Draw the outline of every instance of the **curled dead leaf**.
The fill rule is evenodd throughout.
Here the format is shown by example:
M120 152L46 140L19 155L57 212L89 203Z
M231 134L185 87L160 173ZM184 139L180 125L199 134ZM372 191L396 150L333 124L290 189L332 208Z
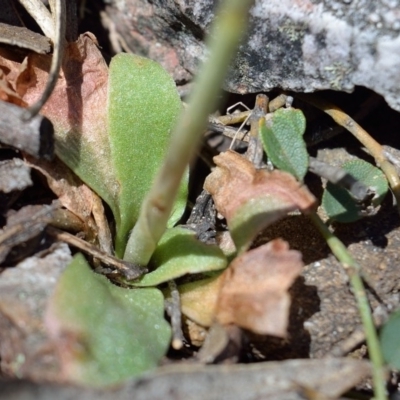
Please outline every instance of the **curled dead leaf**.
M224 272L216 310L216 320L223 325L235 324L259 334L268 334L285 338L290 304L290 298L287 291L301 271L303 265L300 252L289 249L288 243L280 239L276 239L264 245L249 251L236 258Z
M62 206L73 213L83 221L86 238L89 242L94 243L98 242L100 249L108 254L112 254L112 240L110 230L105 215L103 206L100 197L95 193L86 185L64 164L58 158L52 161L38 160L33 157L26 155L25 159L28 165L38 171L46 177L49 187L57 196Z
M285 172L277 170L272 171L256 170L252 163L237 153L231 150L214 157L217 167L207 178L203 187L212 195L217 210L227 219L228 226L239 253L247 249L256 235L263 229L291 211L298 209L306 213L315 208L316 201L313 195L291 175Z

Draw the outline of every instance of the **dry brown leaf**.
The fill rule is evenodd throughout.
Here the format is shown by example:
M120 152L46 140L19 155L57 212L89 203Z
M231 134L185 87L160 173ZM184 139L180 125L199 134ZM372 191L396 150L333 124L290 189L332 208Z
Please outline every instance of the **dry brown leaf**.
M261 170L257 170L252 163L234 151L228 151L218 155L213 159L217 167L207 178L205 182L204 187L213 197L217 210L228 220L233 217L238 207L247 201L254 198L262 196L273 196L279 199L282 204L282 208L299 209L304 212L306 212L315 206L315 199L305 186L300 183L291 175L285 172L277 170L271 171Z
M236 258L224 272L216 312L216 320L224 325L233 324L260 334L268 334L285 338L290 304L290 298L287 291L301 271L303 265L300 252L289 249L288 243L280 239L276 239L266 244L251 250Z
M283 171L276 170L271 172L264 170L256 170L252 163L237 153L230 150L215 157L214 160L217 166L205 181L204 188L212 195L216 208L227 220L228 226L239 253L247 249L256 235L270 224L281 218L291 211L298 209L306 213L315 207L316 201L313 195L291 175Z
M114 176L114 172L108 163L100 162L105 159L110 159L110 152L107 128L107 101L108 67L98 47L95 37L88 32L79 37L77 41L68 43L65 48L60 75L53 93L40 112L53 123L56 140L56 151L58 156L73 169L79 177L84 170L85 176L97 177L95 191L103 193L118 193L119 185ZM30 53L25 60L18 59L13 53L0 49L0 69L5 75L7 84L20 96L25 105L33 105L41 96L48 80L48 73L53 55ZM88 156L89 152L91 157L83 157L82 153Z
M61 73L51 97L42 110L42 113L51 119L59 117L53 124L63 124L66 132L75 128L85 131L83 125L88 124L93 125L94 119L91 115L89 121L85 121L87 113L96 113L99 117L97 124L100 128L105 119L105 112L108 72L107 66L96 44L95 37L88 33L80 36L76 42L68 43L64 55ZM48 79L48 73L52 57L51 55L39 55L32 52L28 58L28 70L23 80L18 82L17 91L26 90L23 94L24 99L28 104L32 104L41 96Z
M3 101L7 102L20 106L26 106L26 104L18 94L12 86L10 81L9 81L7 76L2 68L2 59L0 54L0 100Z
M56 154L73 169L79 175L84 171L86 177L96 177L103 189L95 188L96 192L107 193L117 193L119 188L114 176L114 172L110 165L101 161L111 159L107 126L107 101L108 67L102 55L97 46L93 35L87 33L80 36L76 42L68 43L65 49L61 73L51 97L40 111L53 122L56 138ZM26 90L23 99L30 105L36 102L41 95L48 79L48 72L52 56L29 54L29 73L25 74L24 86ZM109 203L109 199L104 199Z
M91 243L94 239L98 240L100 249L104 251L108 254L112 254L112 239L108 224L104 213L104 209L101 200L97 194L95 193L86 185L64 164L60 160L56 159L51 162L36 159L26 155L25 158L29 166L37 170L46 177L49 187L57 196L62 206L73 213L81 219L85 225L85 232L90 234L87 238Z
M57 159L51 162L36 159L30 156L25 156L25 159L28 165L43 174L47 180L50 189L56 194L61 205L78 216L83 220L86 220L90 217L93 206L92 191L64 164Z
M28 57L22 60L19 59L16 53L11 50L4 48L0 48L0 99L23 107L27 107L27 103L22 98L25 91L21 84L24 80L24 78L29 68L28 65L29 64Z
M181 306L183 314L185 315L195 322L203 326L208 327L213 323L215 314L215 309L222 280L222 276L218 274L218 276L197 281L190 282L179 286L179 290L181 298Z
M83 167L80 156L87 147L85 143L92 142L97 144L107 139L106 107L107 97L108 68L97 46L97 42L92 34L88 33L80 36L76 42L68 43L65 50L61 72L53 93L41 111L46 116L53 122L57 138L56 149L59 156L65 161L66 153L70 154L70 162L79 168L88 168L95 169L95 163ZM63 206L78 216L88 227L85 232L94 231L98 237L101 249L109 254L112 252L111 237L105 217L101 200L68 169L62 165L36 161L30 158L33 167L40 170L46 177L52 190L58 195ZM4 50L0 50L0 72L3 71L4 80L21 100L25 106L34 104L41 96L48 80L48 73L51 63L52 55L30 53L23 61L15 57L14 53ZM111 170L92 171L102 177L101 181L106 185L115 185ZM102 151L98 151L95 157L109 157ZM3 92L0 85L0 99Z

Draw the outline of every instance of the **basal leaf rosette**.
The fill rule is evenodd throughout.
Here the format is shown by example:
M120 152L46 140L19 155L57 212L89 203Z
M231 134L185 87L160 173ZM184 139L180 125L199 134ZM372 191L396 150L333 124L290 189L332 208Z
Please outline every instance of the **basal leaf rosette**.
M90 187L110 206L116 221L116 254L122 258L129 232L136 222L143 199L150 188L156 173L161 165L169 140L171 132L181 108L181 102L174 81L158 63L140 56L129 54L120 54L114 57L108 67L92 35L84 34L75 42L67 44L63 60L62 71L54 91L42 111L54 124L57 155ZM23 94L22 99L29 105L34 103L40 96L47 82L51 56L31 55L23 73L19 90ZM179 219L183 212L186 203L187 181L181 185L174 208L171 225Z

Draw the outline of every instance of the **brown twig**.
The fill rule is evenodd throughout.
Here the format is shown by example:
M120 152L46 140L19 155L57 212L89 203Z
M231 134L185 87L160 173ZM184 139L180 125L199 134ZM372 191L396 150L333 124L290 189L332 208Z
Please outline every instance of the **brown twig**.
M236 124L241 123L249 117L249 116L252 112L253 111L249 110L247 111L246 111L230 114L225 115L217 117L214 119L219 123L223 125L232 125Z
M121 260L102 251L95 246L90 244L83 240L71 234L50 226L48 226L45 231L55 238L77 248L82 251L100 260L101 262L114 268L129 280L137 279L147 272L145 268L138 267L131 263Z

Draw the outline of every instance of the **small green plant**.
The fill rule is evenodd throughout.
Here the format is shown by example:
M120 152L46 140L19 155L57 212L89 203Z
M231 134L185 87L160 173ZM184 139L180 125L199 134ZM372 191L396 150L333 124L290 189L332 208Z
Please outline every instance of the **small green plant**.
M218 246L199 243L192 231L173 226L182 215L186 204L188 166L196 150L208 116L216 106L221 83L240 39L244 32L251 1L233 0L223 2L217 28L218 34L212 34L210 47L212 55L198 77L197 87L186 111L182 107L174 82L157 62L135 55L121 54L115 57L110 64L107 93L107 106L103 113L94 110L98 115L84 135L76 124L71 128L63 121L55 121L58 155L79 177L100 195L111 208L116 224L115 252L117 256L146 268L152 256L152 271L137 281L124 283L140 288L131 289L116 287L105 278L94 274L85 258L79 253L67 268L58 283L48 315L48 325L57 344L67 379L94 386L110 385L154 367L165 353L171 338L171 331L163 316L162 293L156 286L189 273L202 273L223 269L228 261ZM66 348L77 350L64 352Z
M107 202L113 213L116 225L115 250L118 257L151 271L135 281L119 280L120 284L134 288L118 287L103 277L93 273L84 257L78 254L66 270L58 283L48 315L48 325L55 341L59 346L61 359L68 378L80 383L98 386L112 384L155 367L168 348L172 331L163 316L163 295L157 286L188 274L202 274L200 281L184 285L185 294L217 279L213 274L226 268L229 261L218 246L201 243L190 230L174 226L184 212L187 193L187 167L195 152L209 115L216 108L219 90L231 58L245 29L246 17L251 1L231 0L224 3L217 31L211 35L210 58L199 76L187 110L183 109L173 81L159 65L143 57L123 54L114 58L110 65L107 93L107 107L96 128L107 125L103 133L81 138L70 147L67 139L59 138L58 155L92 188ZM299 209L310 216L347 272L358 303L374 368L374 386L377 399L385 399L383 362L359 267L342 244L330 231L314 211L314 198L304 187L303 181L309 166L309 158L304 140L305 118L300 110L286 108L261 116L258 121L259 137L271 163L280 170L269 173L259 171L247 160L232 151L214 159L218 167L207 179L206 186L213 196L217 208L226 219L236 249L229 256L241 255L247 251L258 232L290 211ZM358 160L345 168L374 192L373 205L378 205L389 188L386 180L377 168ZM341 222L353 221L358 210L343 201L330 184L322 202L329 216L340 221L340 214L351 214ZM363 135L363 140L387 175L395 194L399 198L398 178L376 148L369 146L370 139ZM231 195L233 206L226 206L227 193L218 198L221 182L235 194ZM343 118L340 110L324 105L333 116ZM243 184L242 190L236 195L236 184ZM340 204L344 211L336 211ZM61 124L57 129L66 131Z
M290 108L285 110L279 110L259 120L259 134L265 150L271 162L277 167L292 174L301 182L304 178L308 164L308 156L303 137L305 129L305 120L301 111ZM303 212L308 213L312 221L319 230L336 257L340 261L348 275L358 305L361 318L366 334L366 338L373 367L373 378L375 395L377 399L386 399L384 360L371 313L363 281L361 268L355 261L341 241L332 233L316 212L306 208ZM377 207L382 201L388 190L388 179L391 185L395 194L398 189L398 177L396 173L392 173L392 167L379 152L380 145L375 142L366 132L340 110L333 106L322 102L324 109L334 109L333 115L342 122L351 120L352 133L361 140L380 161L385 167L386 177L379 169L360 159L353 160L344 165L344 171L351 175L353 180L366 186L371 196L364 199L371 202L371 207ZM349 222L354 221L362 217L360 206L349 191L329 183L322 200L325 210L332 219L342 222ZM383 330L382 337L386 359L394 366L399 366L397 356L398 346L394 338L394 333L398 326L398 314ZM394 351L394 355L390 353L390 349Z

